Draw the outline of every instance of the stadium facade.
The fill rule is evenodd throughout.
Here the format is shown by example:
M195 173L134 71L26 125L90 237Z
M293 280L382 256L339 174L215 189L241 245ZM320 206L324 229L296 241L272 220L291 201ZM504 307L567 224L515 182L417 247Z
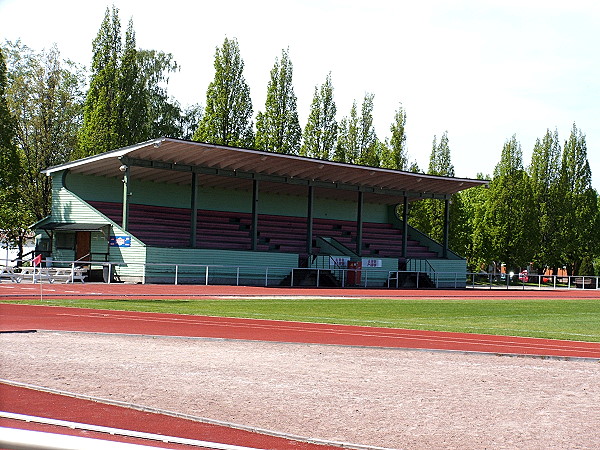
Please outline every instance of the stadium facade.
M283 284L289 281L292 269L332 269L327 276L332 284L348 284L349 272L333 270L348 267L361 267L364 275L370 275L371 285L387 285L391 273L400 269L409 271L424 265L439 273L466 273L466 261L448 248L448 207L452 194L487 181L427 175L167 138L159 138L46 169L46 175L52 177L52 214L32 227L38 232L38 250L55 261L91 261L111 263L111 277L122 281L167 282L172 278L172 264L178 264L189 283L204 279L198 265L212 265L211 275L217 282L232 283L234 267L238 283L240 266L247 284L253 284L252 272L263 273L265 267L273 268L270 283ZM443 242L435 242L407 224L408 204L427 198L445 200L445 232Z

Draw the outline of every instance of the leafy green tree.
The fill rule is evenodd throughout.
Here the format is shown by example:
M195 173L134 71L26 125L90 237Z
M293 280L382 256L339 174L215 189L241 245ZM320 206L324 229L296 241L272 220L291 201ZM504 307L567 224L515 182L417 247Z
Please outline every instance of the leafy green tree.
M530 194L529 178L523 167L521 146L514 136L504 144L500 160L494 171L494 177L490 184L490 188L486 206L486 219L489 224L490 231L491 252L495 261L506 264L507 270L516 270L527 266L530 262L532 252L530 236L530 231L533 225L532 220L532 211L533 205Z
M315 87L315 90L306 127L305 126L303 137L303 143L300 150L300 155L322 159L331 159L334 153L335 145L338 135L338 125L336 119L336 106L333 96L333 88L331 78L331 73L329 73L324 84L319 88Z
M577 275L584 259L590 259L598 255L598 243L600 236L598 214L598 195L591 185L591 171L587 156L587 148L585 135L574 124L569 139L565 144L562 156L559 186L559 191L563 200L562 213L560 217L560 227L559 246L562 251L563 262L566 266L569 275Z
M79 157L92 155L118 148L123 142L119 135L119 131L123 129L125 125L119 126L119 98L123 97L120 93L120 86L121 80L119 68L119 62L121 55L121 27L117 8L113 6L111 12L107 7L105 15L97 35L93 42L93 55L91 67L91 79L84 106L83 123L80 133Z
M48 167L64 163L71 159L77 144L77 134L81 125L82 105L83 95L81 91L84 81L81 69L70 61L62 61L56 46L47 52L38 54L17 42L8 46L9 87L7 93L8 106L16 122L15 143L19 153L21 164L21 175L19 183L27 210L37 221L50 214L51 181L39 171Z
M349 116L342 119L339 125L338 137L333 157L334 161L350 163L357 163L359 154L359 119L358 117L356 101L354 101Z
M486 186L478 186L463 191L458 194L462 203L464 214L462 218L465 229L466 239L463 241L464 247L460 248L453 246L452 248L467 259L468 269L473 272L478 272L481 270L486 270L493 260L491 249L491 243L488 225L486 218L486 204L488 200L489 190ZM481 174L477 174L477 179L490 179Z
M23 258L23 245L27 222L31 219L28 215L22 216L26 211L23 206L23 198L21 194L20 178L22 169L18 152L15 144L16 128L16 122L10 111L7 99L8 87L6 60L4 54L4 50L0 47L0 230L4 236L0 244L6 243L11 246L18 246L20 250L17 258Z
M426 199L421 201L413 207L410 218L410 224L440 243L443 239L444 233L445 211L445 205L442 200L430 199ZM449 143L446 131L438 143L436 135L434 138L427 173L431 175L444 176L454 176L454 167L451 162ZM451 213L451 217L457 216L454 222L455 224L461 219L457 215L460 200L456 198L455 215Z
M557 130L552 133L548 129L542 141L537 140L533 150L531 164L528 169L531 187L531 199L535 206L532 211L533 218L529 235L534 252L530 260L542 275L546 267L556 268L560 265L561 255L557 240L557 233L559 225L558 220L562 213L561 196L559 189L561 149Z
M8 86L6 60L4 54L4 50L0 47L0 188L4 194L13 189L18 182L20 170L20 163L16 147L14 142L16 131L16 122L9 109L7 99Z
M354 101L349 116L342 119L339 128L338 139L334 153L334 160L336 161L373 166L378 168L380 161L379 148L376 134L373 125L373 94L366 93L361 108L361 112L360 117L357 110L356 100Z
M236 39L225 39L222 46L216 50L214 66L215 70L215 77L208 87L206 97L206 104L203 116L193 137L194 140L218 144L251 148L254 143L254 138L252 118L253 111L249 88L243 75L244 63L240 55L240 50Z
M199 105L193 105L184 110L179 103L168 94L167 87L169 80L168 74L179 70L179 66L171 54L160 51L139 49L137 53L137 57L143 93L148 110L146 114L147 126L147 134L142 140L148 139L159 136L166 136L187 139L191 139L193 132L196 128L201 117L202 110Z
M389 142L384 150L381 157L382 167L384 167L401 170L408 170L408 157L406 147L406 135L405 131L406 121L406 113L401 104L399 108L395 113L394 120L390 127L391 135Z
M259 112L257 116L256 149L288 154L298 154L301 142L302 134L298 119L297 106L297 99L294 92L292 80L293 74L293 66L287 50L283 50L281 60L277 59L271 72L267 90L267 98L265 104L265 112Z
M133 28L133 21L130 19L126 33L125 45L121 55L118 70L118 88L115 101L117 111L116 130L118 138L118 147L143 141L151 137L149 114L149 99L146 90L146 85L136 46L135 32Z
M167 95L168 74L179 69L171 54L152 50L138 49L132 20L130 20L126 31L124 46L121 40L121 31L118 9L113 6L112 11L107 8L105 16L93 45L93 54L90 85L85 100L83 125L80 132L80 144L77 157L88 156L146 140L159 136L183 137L185 132L182 127L185 122L185 114L178 103Z
M374 94L368 92L364 97L361 109L361 114L359 124L359 151L357 163L369 166L378 167L380 163L379 156L377 152L377 138L373 124L373 106Z

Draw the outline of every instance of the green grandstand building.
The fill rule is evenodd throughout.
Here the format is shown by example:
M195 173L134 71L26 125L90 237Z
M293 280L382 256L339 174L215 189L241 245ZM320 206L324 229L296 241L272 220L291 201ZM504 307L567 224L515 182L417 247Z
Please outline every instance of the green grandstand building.
M98 275L106 281L214 283L276 285L324 285L411 286L419 281L414 277L398 275L398 270L424 274L432 286L465 286L466 261L448 248L448 206L451 195L487 181L426 175L168 138L160 138L45 169L53 184L51 215L33 226L38 234L38 249L55 262L85 264L91 269L90 276ZM444 241L439 244L407 224L408 204L428 197L446 201Z

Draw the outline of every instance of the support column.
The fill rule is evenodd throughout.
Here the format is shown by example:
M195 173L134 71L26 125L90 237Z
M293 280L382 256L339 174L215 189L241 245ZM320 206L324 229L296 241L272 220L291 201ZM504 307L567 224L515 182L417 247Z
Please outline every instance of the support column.
M259 181L255 179L253 180L252 207L252 213L251 236L251 251L257 251L258 235L258 205Z
M360 190L358 194L357 217L357 225L356 248L356 253L358 256L362 256L362 245L363 223L363 199L364 193Z
M443 258L448 258L449 236L449 228L450 206L450 200L445 200L444 217L444 223L443 246Z
M130 172L130 167L124 164L120 166L120 170L124 172L123 181L123 197L122 220L122 227L124 231L128 230L129 205L129 190Z
M197 234L197 223L198 201L198 188L197 184L198 180L198 174L192 172L191 185L191 203L190 208L191 212L190 231L190 248L196 248Z
M307 217L307 242L306 244L307 254L310 255L312 254L313 230L313 221L314 199L314 187L309 185L308 190Z
M402 252L401 256L405 261L407 257L408 235L408 197L404 195L403 204L403 214L402 245Z

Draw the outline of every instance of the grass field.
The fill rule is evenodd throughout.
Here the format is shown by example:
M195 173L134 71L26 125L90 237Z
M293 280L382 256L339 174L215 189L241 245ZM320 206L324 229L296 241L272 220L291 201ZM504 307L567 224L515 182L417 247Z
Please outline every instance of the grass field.
M19 301L23 303L105 309L232 317L281 320L431 330L549 338L600 342L600 301L585 299L552 300L536 299L492 299L488 300L426 299L254 299L185 300L92 300L80 299L36 301Z

